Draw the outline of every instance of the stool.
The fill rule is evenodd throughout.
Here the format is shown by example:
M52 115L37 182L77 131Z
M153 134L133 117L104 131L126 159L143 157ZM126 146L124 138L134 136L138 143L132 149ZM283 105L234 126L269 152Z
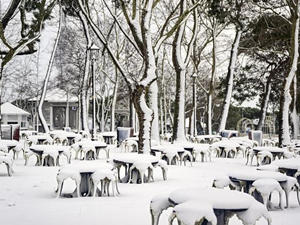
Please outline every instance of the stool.
M163 211L164 210L165 210L172 206L170 202L169 201L169 194L160 194L153 197L150 202L150 206L151 222L152 225L158 225L159 219Z
M59 170L57 174L57 191L56 189L57 194L57 198L60 197L62 192L64 181L69 178L75 181L76 187L76 192L75 192L72 194L76 193L78 198L79 196L80 198L80 190L81 176L78 170L74 169L65 169L63 168Z
M6 155L2 154L4 155L0 155L0 164L3 163L5 164L7 168L8 176L12 176L13 171L12 167L13 163L13 159L10 156Z
M59 154L58 150L54 149L48 149L44 150L44 151L42 155L42 165L45 166L59 166Z
M263 204L269 209L271 208L269 198L273 191L278 191L279 195L279 205L282 210L282 198L283 190L280 185L277 181L273 179L263 178L264 179L259 179L253 182L252 186L249 191L249 194L253 194L256 191L260 194L263 200Z
M191 200L192 201L187 201L181 204L176 205L173 210L169 217L169 225L173 224L174 219L177 218L178 222L178 224L190 225L191 224L202 224L202 223L205 219L212 225L217 225L217 219L212 206L210 203L206 202L193 201Z
M201 158L201 162L204 162L204 159L207 163L208 162L207 158L209 157L209 158L211 162L211 153L210 148L209 146L205 147L201 146L195 146L193 150L194 157L195 161L197 157L200 153Z
M80 159L87 160L95 160L96 158L96 150L94 145L86 144L85 144L81 147L80 152Z
M103 196L106 192L109 197L109 186L111 182L112 184L112 190L113 196L116 196L115 191L116 190L118 194L120 194L117 184L117 179L115 171L107 169L98 169L100 170L96 170L91 176L91 179L94 185L93 196L93 197L97 195L96 194L98 189L98 184L101 183L101 187L100 191L99 196Z

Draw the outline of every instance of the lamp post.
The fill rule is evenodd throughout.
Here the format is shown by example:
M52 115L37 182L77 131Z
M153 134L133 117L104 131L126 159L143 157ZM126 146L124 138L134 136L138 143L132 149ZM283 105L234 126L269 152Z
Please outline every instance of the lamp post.
M191 77L193 78L193 131L191 131L191 134L195 136L197 136L196 118L196 108L197 110L196 103L196 83L195 83L197 75L195 72Z
M96 83L95 74L95 65L96 57L100 49L96 45L92 43L89 49L91 55L91 59L92 77L92 139L95 140L96 136L96 92L95 87Z

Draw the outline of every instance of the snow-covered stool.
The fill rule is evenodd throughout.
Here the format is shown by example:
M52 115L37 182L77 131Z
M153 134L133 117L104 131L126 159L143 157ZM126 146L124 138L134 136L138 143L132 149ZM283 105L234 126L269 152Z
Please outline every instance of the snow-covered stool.
M71 146L71 151L73 149L75 152L75 159L78 159L78 156L81 148L80 147L78 143L73 144Z
M6 155L5 156L2 152L3 155L0 155L0 164L2 164L2 163L6 165L7 169L8 176L12 176L13 170L12 168L13 164L13 160L10 156Z
M45 145L52 145L53 143L53 139L49 136L50 137L46 137L48 138L42 142L44 146Z
M134 151L133 152L137 151L138 147L138 145L137 141L133 140L125 140L124 147L125 152L130 152Z
M71 159L72 155L71 148L66 146L60 154L60 155L64 155L67 159L68 164L72 163L71 162ZM59 161L59 158L58 159Z
M169 194L160 194L153 197L150 202L150 207L151 221L151 225L158 225L160 216L161 216L162 212L172 206L172 205L169 201L168 196L169 198Z
M73 139L72 140L72 144L74 144L82 140L82 136L79 134L75 134Z
M215 146L210 146L210 148L211 154L215 153L216 155L216 157L220 157L221 153L221 149L219 147Z
M53 143L59 145L67 146L69 142L67 136L62 134L58 134L54 136Z
M41 164L39 155L38 155L30 150L28 149L24 151L24 153L25 165L24 163L25 167L28 163L30 157L32 156L36 156L36 158L37 160L35 165L37 166Z
M237 190L241 191L241 187L239 183L238 182L234 182L230 180L229 176L224 174L220 174L222 175L218 175L214 178L212 186L213 187L221 189L225 189L223 188L228 187L232 190Z
M117 179L115 171L108 169L98 169L91 175L91 179L93 183L93 196L96 196L96 193L98 193L98 196L104 196L106 193L108 197L109 195L110 197L109 191L109 187L111 183L111 188L113 196L116 196L116 192L115 194L116 190L119 195L120 193L118 189L117 180ZM101 187L99 190L98 186L100 182L101 186Z
M45 166L59 166L59 154L58 150L54 149L45 149L43 152L42 156L41 160L42 158L42 165Z
M192 166L193 157L191 153L189 151L185 150L184 152L179 154L180 160L180 164L181 166L183 161L184 163L185 167L186 165L186 161L189 161L191 166Z
M144 178L145 176L145 172L148 171L148 176L147 180L148 182L150 178L153 177L152 173L154 168L151 162L147 160L139 160L135 162L134 162L132 166L130 167L128 175L129 175L128 183L132 182L132 180L134 176L133 172L135 169L138 173L136 175L138 181L140 178L140 183L144 183L145 182Z
M19 143L14 147L12 148L13 154L13 158L16 159L17 159L20 152L23 151L24 153L24 143Z
M75 181L76 186L76 190L72 193L72 197L73 196L77 195L77 197L80 197L80 190L81 176L78 170L74 169L65 169L63 168L59 170L57 174L57 188L56 193L57 191L57 197L63 196L62 195L63 185L65 180L69 178Z
M287 175L287 180L286 182L281 184L281 186L283 189L285 193L286 199L286 208L290 207L289 206L289 196L290 192L294 189L296 189L297 197L297 199L300 206L299 192L299 188L300 188L296 178L288 176Z
M239 153L239 152L243 152L242 153L243 158L245 158L247 154L247 152L248 150L246 146L240 146L237 151L236 158Z
M297 158L296 157L296 156L294 152L286 151L283 153L283 159Z
M96 154L97 156L95 146L91 144L84 144L80 149L80 159L87 160L95 160L96 158Z
M155 169L156 167L160 167L162 171L164 181L165 180L167 180L167 176L168 166L166 161L164 160L159 160L157 164L154 165ZM152 177L151 177L154 182L154 180L153 175Z
M283 209L282 200L283 189L282 188L279 183L279 182L274 179L264 178L256 180L252 184L252 186L249 191L249 194L254 195L258 194L257 193L261 195L263 203L268 209L271 209L271 202L269 201L271 193L276 190L279 194L279 206L282 210Z
M113 166L114 169L117 169L117 177L119 182L121 182L120 171L122 166L126 167L125 168L125 171L127 171L127 165L126 163L118 162L114 162L114 160L109 158L108 160L107 158L107 163L108 163Z
M231 158L229 157L234 158L237 156L237 149L235 147L225 146L223 149L224 153L226 158Z
M208 156L210 161L211 161L211 154L210 147L209 145L205 145L203 146L198 146L194 147L193 152L195 161L198 155L202 156L201 157L201 162L204 162L205 159L205 162L208 162Z
M294 176L297 180L299 185L300 185L300 167L295 174Z
M180 158L177 151L172 151L174 150L166 149L168 150L164 150L161 156L163 160L163 158L165 158L168 164L169 165L173 165L171 164L175 165L178 164L178 163L180 159Z
M259 202L255 201L253 201L249 208L245 211L236 212L237 217L242 221L244 225L255 225L258 220L263 217L264 218L267 220L268 224L269 225L271 225L272 221L272 219L267 210L265 206Z
M8 151L9 153L8 148L6 144L0 144L0 151L5 152L3 153L8 153Z
M38 139L36 137L32 137L30 135L26 141L28 146L30 147L30 146L38 144Z
M272 157L273 159L272 153L268 151L262 151L258 152L256 156L257 158L257 166L262 165L270 164L272 161Z
M173 210L169 217L169 225L172 225L175 218L177 219L178 223L178 224L187 225L191 225L202 224L205 220L209 222L212 225L217 225L217 219L212 206L209 202L202 202L190 200L185 202L181 204L176 205Z

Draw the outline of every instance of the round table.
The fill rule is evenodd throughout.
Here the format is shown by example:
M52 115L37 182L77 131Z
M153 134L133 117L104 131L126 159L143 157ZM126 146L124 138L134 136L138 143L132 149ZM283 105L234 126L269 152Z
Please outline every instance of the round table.
M226 154L224 150L226 148L235 148L237 153L237 151L240 146L240 144L235 141L225 140L217 142L216 142L212 144L211 145L212 149L213 148L217 147L221 149L220 157L226 157ZM227 155L230 157L235 157L230 154Z
M112 144L112 138L116 137L117 133L116 135L116 132L105 132L101 133L101 134L104 139L104 142L107 144Z
M51 150L56 151L60 154L59 155L65 150L70 148L69 147L56 145L33 145L29 147L30 151L34 152L38 157L39 159L36 164L37 165L41 166L42 164L42 156L45 150ZM55 162L49 161L51 160L46 160L43 166L55 166ZM58 166L58 160L56 166Z
M282 148L276 147L267 146L265 147L257 147L253 148L253 153L255 154L252 154L251 159L251 164L252 166L253 157L256 156L257 158L257 154L262 151L267 151L271 153L273 158L272 160L275 160L276 158L281 159L283 155L286 150Z
M96 170L101 169L108 169L112 170L113 168L114 167L110 164L106 163L100 163L96 161L82 161L80 162L66 165L61 167L60 169L71 169L78 170L81 176L80 189L81 196L85 197L87 196L91 196L95 187L93 186L93 182L90 182L90 178L91 176ZM73 194L76 193L76 189L73 193Z
M176 165L176 159L172 158L173 159L168 159L167 153L168 151L172 151L175 153L173 154L178 154L179 159L182 153L183 154L185 152L185 148L180 145L176 145L170 144L172 145L163 145L151 146L151 153L155 155L157 153L161 153L162 155L162 157L161 158L167 162L167 163L172 165Z
M119 166L118 169L118 176L119 180L123 183L127 183L129 180L129 172L134 163L139 162L148 162L152 164L153 166L157 164L159 160L155 156L143 154L131 153L116 153L118 154L114 154L112 158L114 163ZM133 169L135 170L132 170L133 174L133 180L132 178L133 183L138 183L139 177L139 173L138 175L137 170ZM125 167L125 175L121 180L120 175L120 167L123 166Z
M89 140L85 141L80 141L76 143L78 144L80 148L84 145L86 144L89 145L93 145L95 147L96 151L97 158L99 157L99 153L101 149L105 150L106 154L106 158L108 159L109 157L109 153L107 149L107 144L103 142L98 141L94 141Z
M286 175L294 177L295 173L297 172L300 167L300 158L291 158L289 159L285 159L273 161L271 164L279 167L278 168L278 169L286 173Z
M174 206L191 200L194 201L199 201L199 204L207 203L211 204L215 214L217 218L217 225L225 225L228 218L226 216L226 211L235 212L240 212L249 209L252 204L257 204L253 197L247 194L241 192L228 190L224 189L220 189L208 187L200 187L198 188L187 188L179 189L174 191L169 194L169 202Z

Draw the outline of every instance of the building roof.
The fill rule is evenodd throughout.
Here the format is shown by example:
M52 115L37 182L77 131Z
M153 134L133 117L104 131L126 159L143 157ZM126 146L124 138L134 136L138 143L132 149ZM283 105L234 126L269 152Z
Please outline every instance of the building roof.
M67 102L67 95L65 91L60 89L53 89L55 90L48 91L46 92L46 96L44 101L51 102ZM70 94L69 97L69 102L78 102L78 97ZM33 98L28 101L36 101L36 97ZM39 100L40 96L38 99Z
M4 115L29 115L31 114L26 111L8 102L7 102L1 105L1 114Z

